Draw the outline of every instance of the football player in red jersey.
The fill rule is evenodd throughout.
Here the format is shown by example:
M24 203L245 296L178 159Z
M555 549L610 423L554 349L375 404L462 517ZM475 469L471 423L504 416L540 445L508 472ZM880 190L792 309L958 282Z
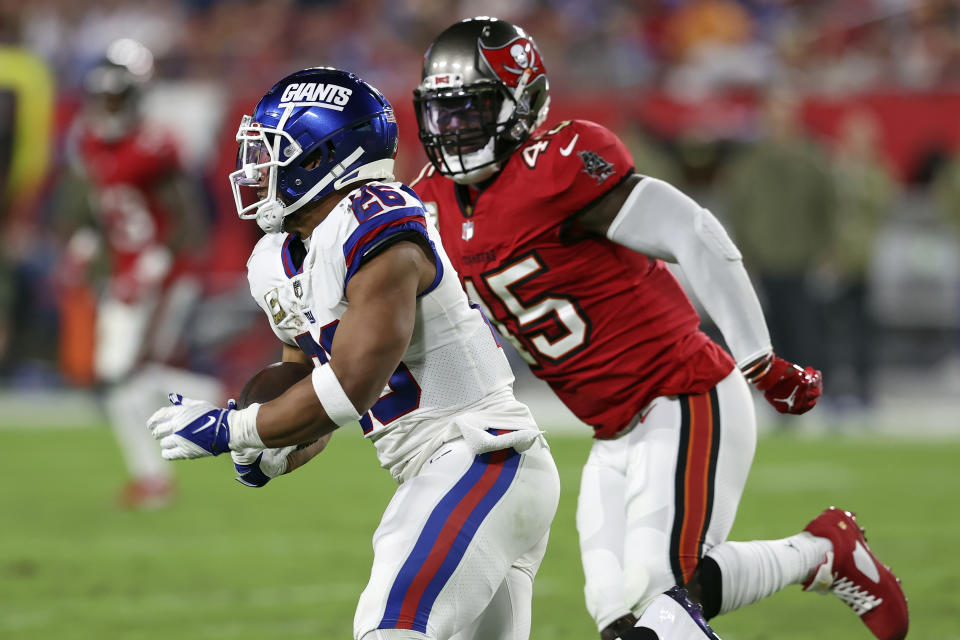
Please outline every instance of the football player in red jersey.
M200 394L219 400L221 386L206 376L200 376L165 365L178 342L187 314L201 291L194 265L186 254L192 240L200 239L205 225L200 200L186 178L179 157L178 143L170 132L145 121L140 112L139 98L153 59L148 50L132 40L120 40L109 48L106 59L84 76L84 105L70 133L68 149L75 180L88 197L66 197L58 208L62 216L89 214L86 221L70 220L75 230L67 245L63 270L74 281L101 257L105 258L107 275L98 287L92 370L104 393L104 406L131 478L120 498L122 506L139 508L163 506L168 503L174 490L168 464L161 459L157 445L142 427L152 406L163 399L171 385L200 384Z
M511 340L536 375L547 382L575 415L595 429L595 441L582 475L577 517L589 610L604 640L633 637L636 617L656 595L675 584L685 585L709 618L754 602L794 583L823 592L830 590L850 605L879 639L903 638L907 627L906 602L896 577L870 553L852 515L832 508L815 518L803 532L778 541L727 542L755 449L756 423L748 381L781 413L803 414L815 405L822 389L821 373L782 360L774 354L762 312L735 245L713 215L667 182L635 173L631 154L614 134L596 123L576 120L544 125L549 99L545 64L531 36L510 23L487 17L455 23L436 38L426 53L421 83L414 93L420 136L431 162L412 185L436 216L443 241L470 295ZM664 262L678 263L731 349L729 354L699 330L699 316Z

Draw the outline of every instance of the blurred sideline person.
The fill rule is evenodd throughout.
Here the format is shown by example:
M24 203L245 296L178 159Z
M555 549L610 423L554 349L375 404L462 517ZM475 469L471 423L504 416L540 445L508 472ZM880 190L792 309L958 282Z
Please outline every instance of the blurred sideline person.
M68 236L60 280L68 292L90 285L99 290L93 328L92 372L95 382L102 387L104 406L131 478L120 498L123 507L150 508L164 506L173 498L174 486L170 469L143 425L156 403L162 401L171 386L190 384L206 399L219 399L221 386L211 378L166 366L179 342L188 314L201 293L195 265L187 254L204 234L205 224L200 199L188 183L180 163L176 141L170 133L144 121L139 109L139 97L152 66L150 53L140 44L128 39L111 45L105 60L85 75L83 109L70 133L69 152L73 173L61 186L57 210L62 231ZM67 325L63 336L76 336L76 329ZM80 301L80 296L69 294L69 301Z
M801 127L799 98L791 87L775 87L763 97L759 115L761 137L735 154L720 176L719 191L732 234L747 266L755 276L763 301L766 320L778 343L778 352L788 360L805 359L817 367L823 367L826 359L823 347L823 300L813 285L812 265L823 264L836 243L837 213L836 189L830 173L830 159L814 141L804 135ZM832 380L828 396L834 392Z
M834 244L829 248L827 259L818 270L817 278L825 304L824 316L828 349L825 355L825 364L835 389L828 399L844 410L868 409L873 405L878 330L869 303L869 274L879 234L891 217L895 200L899 196L896 183L882 158L879 123L871 113L857 109L844 117L832 167L836 196Z
M147 424L170 460L232 452L241 483L260 488L273 476L290 471L321 451L335 428L359 421L365 435L373 442L380 462L400 484L373 538L374 560L369 582L358 603L354 625L355 639L393 638L506 637L522 639L528 636L533 579L542 559L559 495L559 478L549 449L527 408L512 397L512 374L498 342L479 311L471 308L414 192L392 177L398 137L394 111L381 93L352 74L327 67L293 73L273 86L240 124L237 169L230 177L240 218L255 219L266 233L247 261L251 292L282 345L282 359L315 365L314 372L274 401L239 410L173 396L173 406L157 411Z
M47 63L26 49L0 44L0 376L14 372L18 363L35 352L39 343L47 342L48 325L37 317L35 301L38 296L35 285L38 269L33 265L38 262L46 262L33 227L37 201L42 198L45 179L48 175L53 134L53 118L55 99L55 79Z
M577 516L588 608L604 640L634 638L636 617L670 585L686 586L709 618L755 602L791 584L840 596L880 639L902 638L907 628L906 604L896 577L870 553L853 515L832 507L813 519L803 532L781 540L726 543L752 460L756 438L754 409L747 382L754 384L780 413L801 414L814 406L822 390L820 372L792 364L774 355L761 309L735 247L715 217L669 183L635 173L631 156L613 133L594 123L576 120L542 126L548 107L548 80L540 53L526 32L502 20L479 18L456 23L438 36L426 52L421 85L413 92L421 138L431 162L412 185L439 221L439 232L472 301L480 302L505 336L509 336L536 376L546 381L577 417L594 427L596 439L582 476ZM663 261L678 263L732 350L733 358L699 331L699 317Z

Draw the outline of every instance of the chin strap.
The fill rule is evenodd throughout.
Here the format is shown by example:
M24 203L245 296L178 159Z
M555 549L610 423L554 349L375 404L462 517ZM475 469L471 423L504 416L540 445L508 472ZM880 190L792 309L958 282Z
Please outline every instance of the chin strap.
M281 229L284 216L284 208L282 203L278 198L259 207L257 210L256 220L259 227L266 233L278 233Z

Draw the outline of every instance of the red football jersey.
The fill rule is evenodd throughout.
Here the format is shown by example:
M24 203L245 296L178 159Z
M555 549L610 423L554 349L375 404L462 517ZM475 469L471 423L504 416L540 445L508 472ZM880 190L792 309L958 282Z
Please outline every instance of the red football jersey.
M510 157L500 174L478 194L456 184L428 166L412 185L430 211L435 207L443 243L472 300L483 303L489 316L510 339L538 377L546 381L577 417L594 427L597 438L615 437L655 396L704 393L732 371L734 360L699 330L699 317L683 290L662 261L648 258L596 235L570 239L565 232L577 214L634 172L630 152L614 134L600 125L575 119L541 131Z
M180 171L179 157L172 134L153 128L141 127L119 140L105 141L89 131L82 131L77 141L77 149L83 170L93 187L94 208L110 252L111 274L114 279L127 277L140 253L166 243L174 225L170 212L165 210L156 191L166 177Z

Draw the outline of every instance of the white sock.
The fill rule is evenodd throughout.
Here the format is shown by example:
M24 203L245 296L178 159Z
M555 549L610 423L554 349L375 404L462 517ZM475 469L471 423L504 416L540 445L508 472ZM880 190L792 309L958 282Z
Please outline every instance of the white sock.
M801 583L809 578L828 551L832 551L832 544L828 539L814 536L806 531L780 540L740 542L725 542L711 549L707 555L717 563L721 572L722 592L721 614L727 613L767 597L789 585Z

